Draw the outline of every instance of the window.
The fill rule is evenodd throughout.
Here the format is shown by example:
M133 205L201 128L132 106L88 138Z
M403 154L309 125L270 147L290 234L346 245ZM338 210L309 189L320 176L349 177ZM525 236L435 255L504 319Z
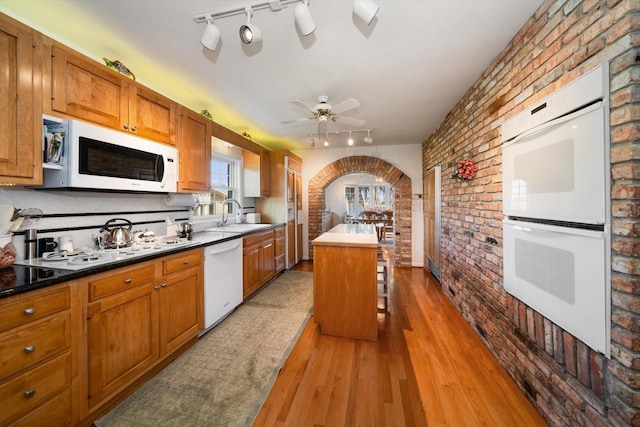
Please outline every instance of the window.
M232 198L237 198L239 194L239 175L240 167L239 160L213 153L211 163L211 189L209 193L200 193L195 195L199 205L194 209L194 216L222 215L222 208L226 214L230 214L234 212L235 206L231 203L223 204L224 200Z
M358 217L363 210L375 210L379 212L385 210L393 210L393 200L392 191L390 185L386 184L352 184L345 185L345 200L347 212L347 216Z

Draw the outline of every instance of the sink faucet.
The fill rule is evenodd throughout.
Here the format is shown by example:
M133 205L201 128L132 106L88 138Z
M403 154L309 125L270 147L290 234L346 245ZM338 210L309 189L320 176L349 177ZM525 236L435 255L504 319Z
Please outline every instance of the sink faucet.
M216 224L218 227L222 227L226 225L228 218L225 218L225 214L224 205L227 203L231 202L235 202L239 208L241 213L242 209L242 207L240 203L236 200L232 198L228 199L225 199L222 204L222 220Z

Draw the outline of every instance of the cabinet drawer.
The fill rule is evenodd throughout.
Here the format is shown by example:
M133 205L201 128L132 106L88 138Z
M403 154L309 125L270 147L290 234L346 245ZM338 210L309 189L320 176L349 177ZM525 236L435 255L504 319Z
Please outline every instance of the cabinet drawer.
M153 264L148 264L140 267L126 269L125 271L120 271L116 270L115 274L111 274L103 278L89 281L89 300L92 301L117 293L154 280L155 276L155 269Z
M63 314L42 321L36 324L31 324L27 327L14 330L0 336L0 381L70 347L71 338L70 325L70 314Z
M284 237L285 235L285 228L283 225L282 227L278 227L274 229L275 237L276 239L280 237Z
M282 254L275 257L275 268L276 272L280 272L280 271L284 270L285 266L285 256L286 255Z
M60 394L29 413L25 416L9 424L10 427L26 427L41 426L54 427L71 425L71 390L68 388Z
M5 425L11 420L34 409L54 396L69 388L71 375L71 358L69 352L60 356L33 369L5 383L0 385L0 400L4 409L0 413L0 425Z
M284 237L280 237L282 238L276 238L275 241L275 254L276 256L285 254L285 241Z
M202 249L198 249L186 252L163 259L163 274L168 274L198 265L202 263Z
M68 285L53 291L28 293L26 296L21 295L13 298L7 298L7 302L0 303L0 333L10 329L42 318L69 308L70 306L70 291Z
M243 243L244 247L248 247L266 240L273 239L274 235L274 230L272 229L270 230L264 231L257 233L251 234L247 236L243 237Z

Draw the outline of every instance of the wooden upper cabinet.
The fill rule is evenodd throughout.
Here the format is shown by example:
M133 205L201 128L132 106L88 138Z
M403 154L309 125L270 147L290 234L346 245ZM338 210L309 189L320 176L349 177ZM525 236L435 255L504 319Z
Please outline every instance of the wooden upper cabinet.
M260 185L262 197L269 197L271 193L270 178L270 161L270 151L266 149L262 149L260 156L260 177L261 185Z
M50 107L50 114L55 115L61 113L115 129L136 134L143 137L174 145L176 140L177 112L178 104L163 96L141 85L94 61L57 44L53 44L51 50L51 103L45 102L45 112Z
M203 116L192 111L186 108L181 108L180 119L178 144L180 165L179 170L178 191L183 192L204 191L208 192L210 188L211 141L211 121Z
M41 152L42 78L42 43L39 35L8 17L0 14L0 92L3 98L0 107L0 183L21 184L42 184Z
M124 130L123 126L128 123L128 82L106 67L77 55L66 49L54 44L52 48L51 61L51 89L52 93L51 100L52 114L58 112L116 129Z
M178 104L165 97L138 84L130 86L129 113L129 121L134 125L130 130L140 136L159 141L175 145L176 141L176 133Z

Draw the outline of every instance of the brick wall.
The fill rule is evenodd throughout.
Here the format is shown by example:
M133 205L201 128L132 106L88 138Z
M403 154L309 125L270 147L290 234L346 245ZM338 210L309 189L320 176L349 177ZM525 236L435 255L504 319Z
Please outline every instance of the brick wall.
M326 210L324 192L325 188L335 180L344 175L354 173L368 173L381 178L390 184L394 190L394 220L395 234L394 245L395 265L410 267L412 258L411 253L411 179L400 170L391 164L381 159L367 156L350 156L338 160L328 165L311 178L308 185L309 201L309 248L310 258L314 258L311 241L324 232L323 226L324 222L323 214Z
M475 83L423 145L423 170L442 164L442 286L445 293L520 387L551 425L640 425L640 47L640 3L636 0L547 0ZM611 107L612 221L612 358L606 358L504 291L502 284L502 216L500 124L604 61L610 61ZM469 182L459 182L451 177L455 161L470 156L479 168L477 177Z

